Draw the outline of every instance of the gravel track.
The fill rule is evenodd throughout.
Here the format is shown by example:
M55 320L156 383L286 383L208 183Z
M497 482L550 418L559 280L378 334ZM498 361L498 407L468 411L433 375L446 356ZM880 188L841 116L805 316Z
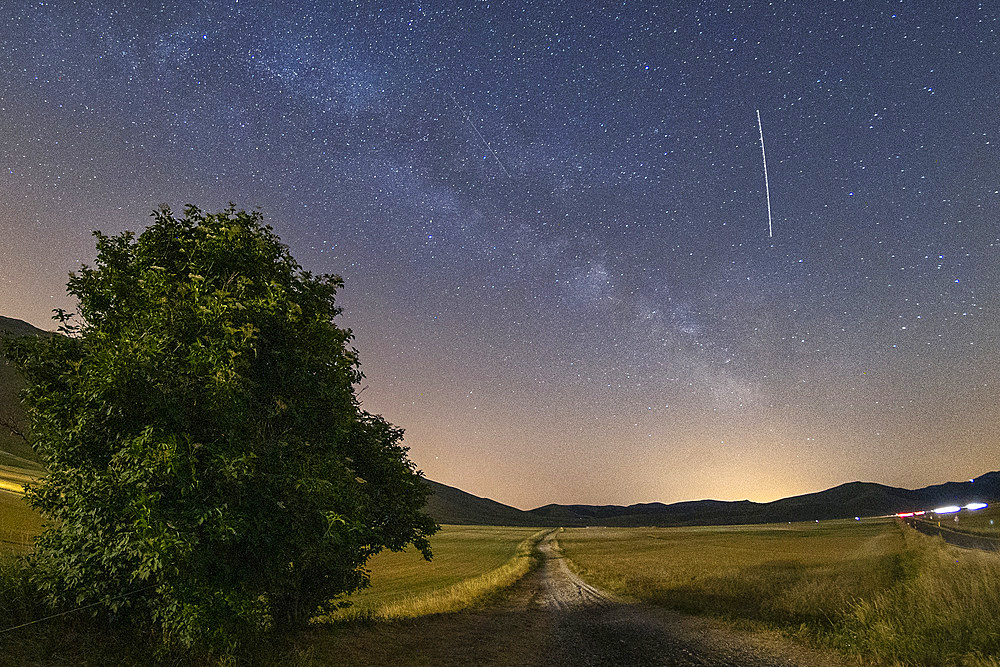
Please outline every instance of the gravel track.
M528 607L560 611L607 606L616 602L614 597L588 584L570 571L556 541L557 531L552 531L542 538L537 547L542 559L541 566L525 577L512 591L508 606L517 609Z

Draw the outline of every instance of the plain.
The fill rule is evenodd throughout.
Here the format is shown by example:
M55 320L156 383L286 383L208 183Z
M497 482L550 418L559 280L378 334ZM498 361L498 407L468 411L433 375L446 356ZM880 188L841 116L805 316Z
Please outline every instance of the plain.
M864 664L899 665L998 665L1000 637L995 624L995 610L1000 608L1000 554L958 549L889 519L760 526L648 529L569 529L560 536L560 543L573 568L584 578L620 595L689 613L720 617L746 627L774 628L815 645L832 647Z

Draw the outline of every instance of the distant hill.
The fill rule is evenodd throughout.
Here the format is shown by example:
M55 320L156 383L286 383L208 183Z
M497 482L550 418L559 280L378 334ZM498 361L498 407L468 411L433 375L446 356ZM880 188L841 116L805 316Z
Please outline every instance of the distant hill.
M40 335L48 335L51 333L40 329L28 323L18 319L0 316L0 338L7 336Z
M492 500L472 495L456 488L425 479L424 481L434 492L428 500L425 510L438 522L443 524L529 526L539 525L536 517L528 512L514 508Z
M24 424L24 416L17 399L17 394L23 385L22 380L13 368L0 359L0 417L13 418L17 423ZM25 442L12 434L6 429L0 426L0 464L18 467L38 468L37 456ZM0 316L0 339L29 335L52 335L21 320L6 317Z
M480 498L437 482L425 481L435 492L427 506L429 513L440 523L499 525L574 526L657 526L724 525L822 520L886 515L898 512L932 508L947 504L964 505L975 501L1000 502L1000 472L991 472L967 482L952 482L911 490L864 482L847 483L820 492L791 497L770 502L700 500L669 504L649 503L626 506L560 505L554 503L525 512L488 499Z

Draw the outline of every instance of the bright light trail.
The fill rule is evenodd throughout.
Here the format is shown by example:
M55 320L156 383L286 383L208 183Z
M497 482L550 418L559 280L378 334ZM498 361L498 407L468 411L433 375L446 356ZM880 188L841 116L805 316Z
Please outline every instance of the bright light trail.
M766 158L760 113L759 110L756 109L760 136L765 182L769 230L769 237L773 237L772 223L771 208L769 194L769 186L766 162Z

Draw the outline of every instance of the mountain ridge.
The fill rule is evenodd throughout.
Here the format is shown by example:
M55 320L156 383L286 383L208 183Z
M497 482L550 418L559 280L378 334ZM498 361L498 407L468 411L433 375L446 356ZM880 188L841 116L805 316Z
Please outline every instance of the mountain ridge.
M620 505L549 504L529 510L520 510L486 498L482 498L432 480L424 480L434 491L426 509L440 523L462 524L542 526L606 526L611 527L725 525L840 519L888 515L899 512L927 509L947 504L965 505L971 502L1000 502L1000 471L994 471L965 482L946 482L916 489L907 489L870 482L848 482L823 490L762 503L747 500L727 501L709 499L666 504L657 502Z
M0 356L0 419L12 421L17 424L23 424L25 419L17 395L23 385L23 381L15 369ZM14 435L7 429L0 425L0 465L10 465L16 467L25 467L34 470L39 467L37 456L23 440ZM52 334L21 320L0 316L0 342L7 337L16 337L30 335L39 335L43 336Z
M21 336L26 335L46 335L51 333L38 328L24 321L15 318L11 318L0 315L0 339L5 335Z

